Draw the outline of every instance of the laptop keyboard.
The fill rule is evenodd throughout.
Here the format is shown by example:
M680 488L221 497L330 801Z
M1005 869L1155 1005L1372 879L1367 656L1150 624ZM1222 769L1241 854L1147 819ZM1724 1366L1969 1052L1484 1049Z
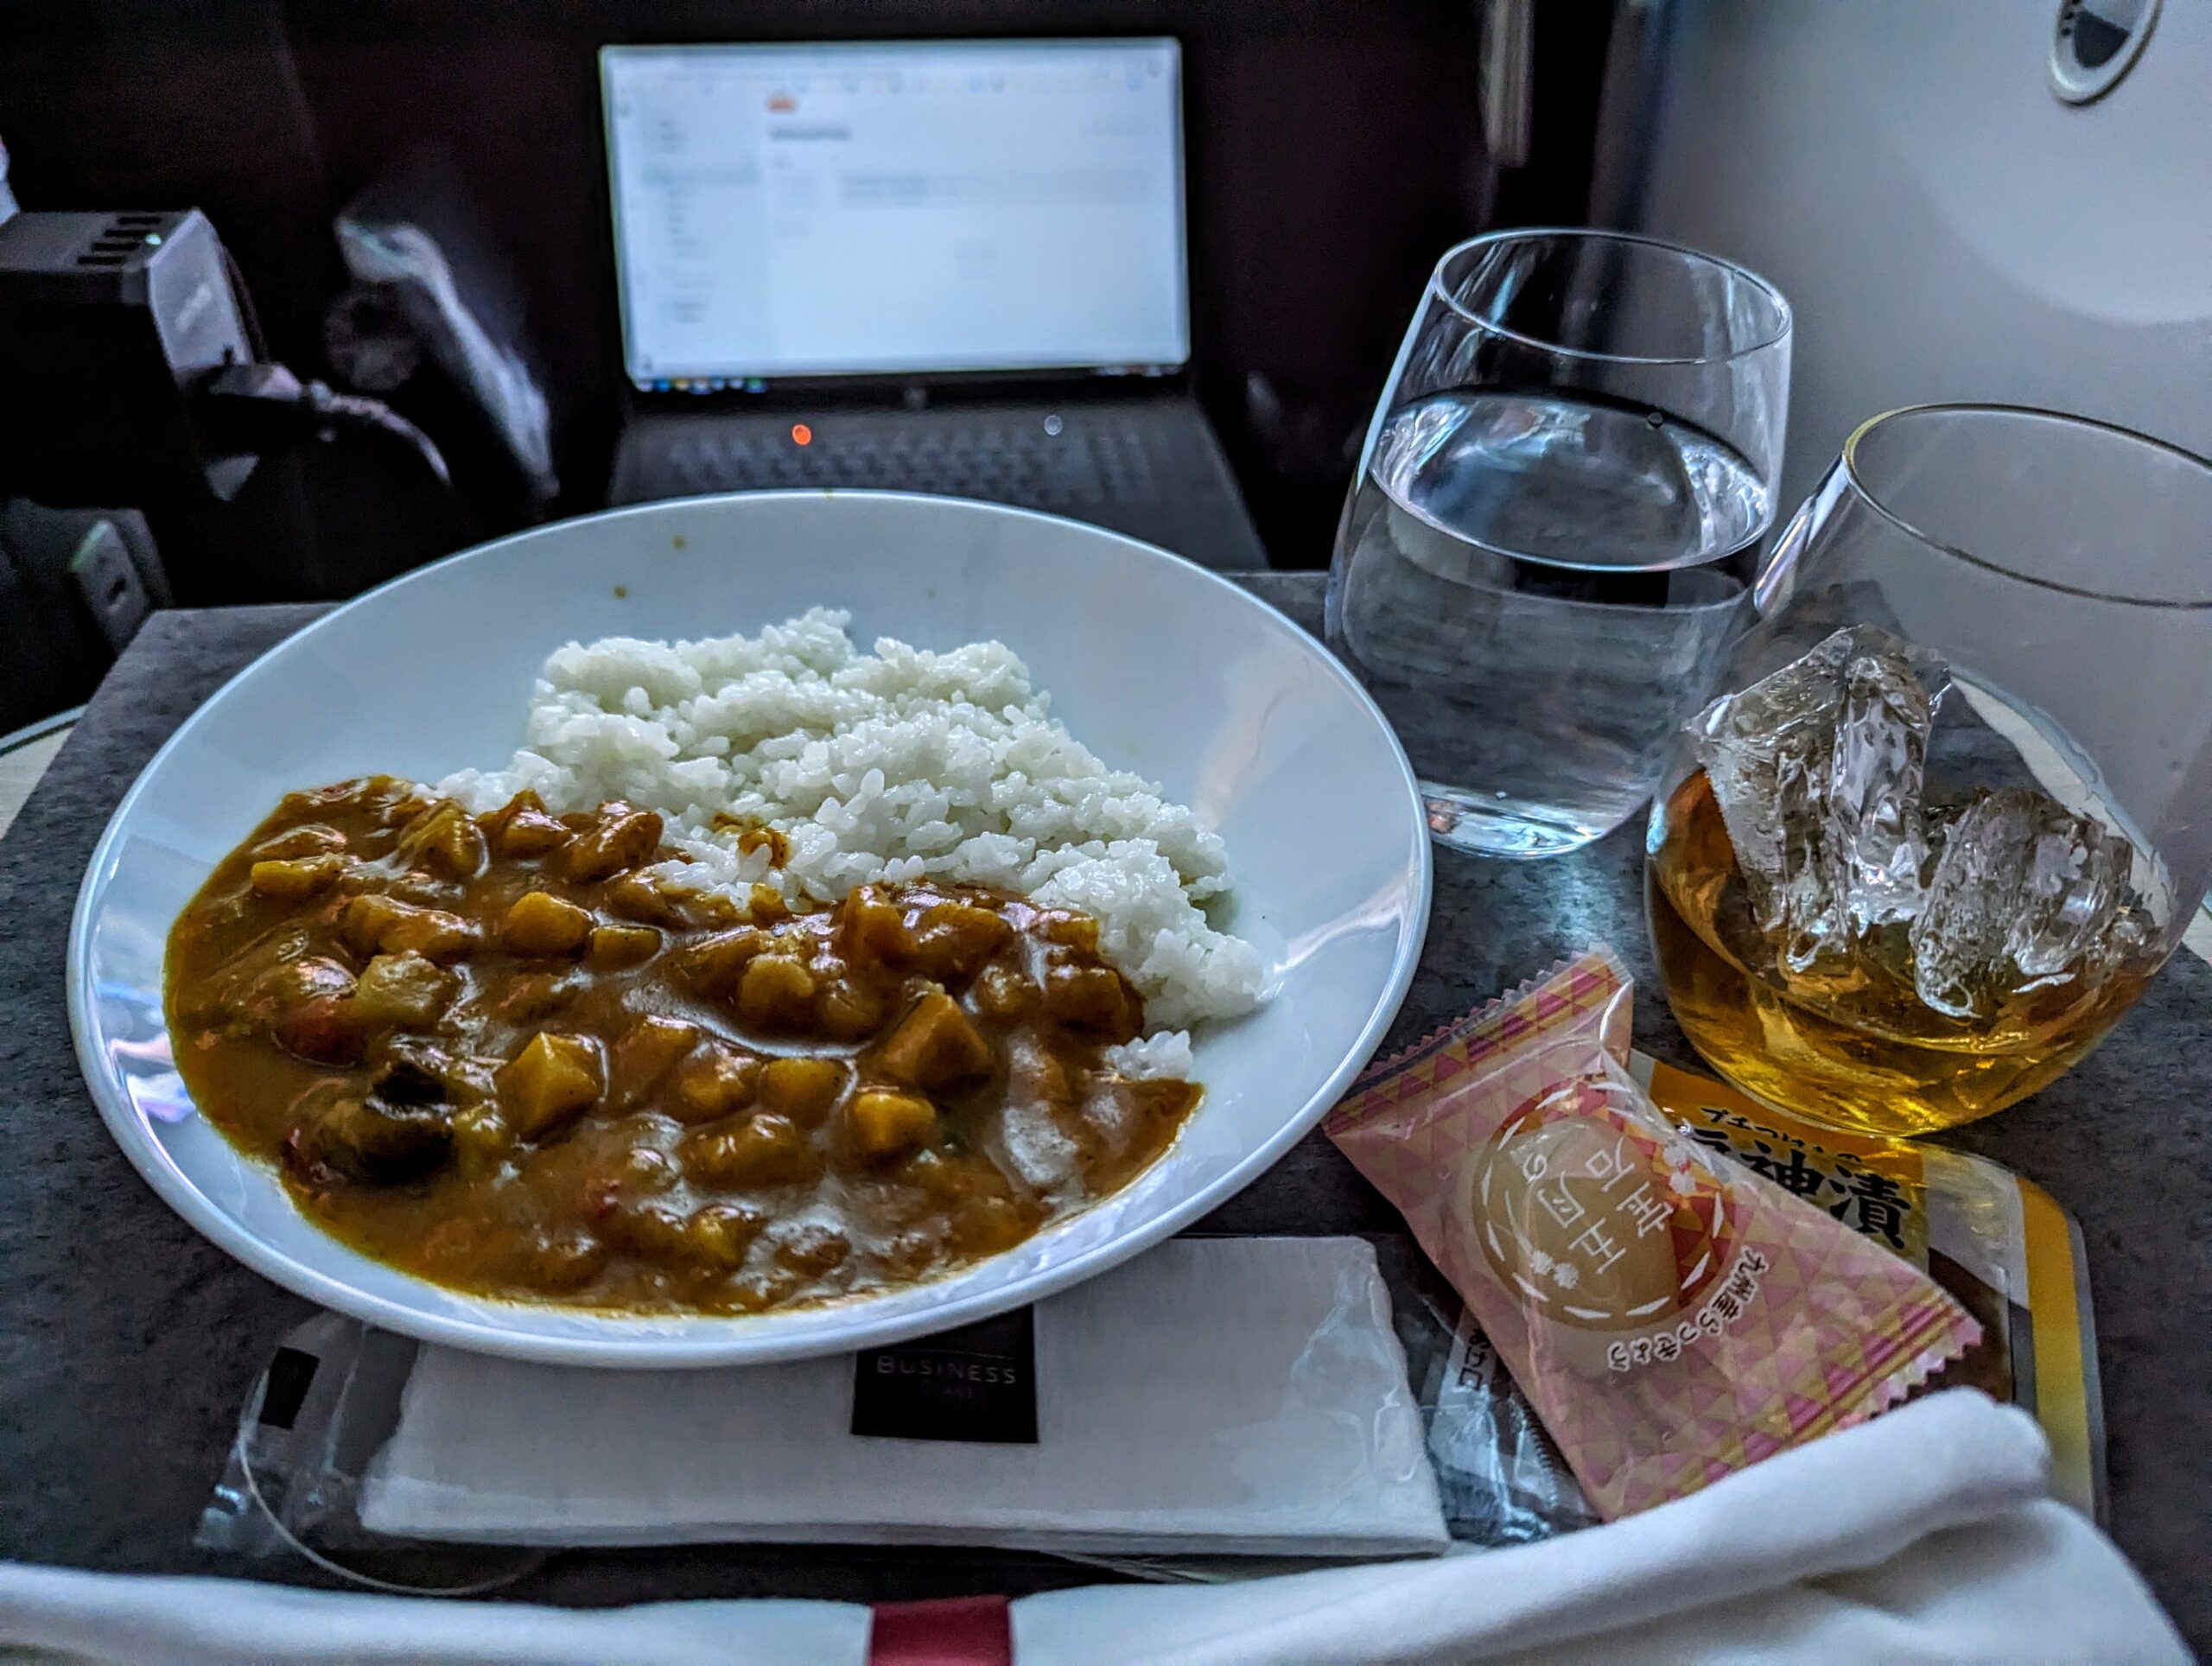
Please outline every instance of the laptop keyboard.
M809 444L798 444L789 429L747 419L723 426L708 421L686 425L696 431L667 437L664 464L673 478L665 488L682 494L786 487L830 486L923 491L1054 510L1158 502L1177 472L1155 426L1107 412L1066 417L1055 434L1035 415L966 421L941 410L918 423L883 415L828 416L810 426Z

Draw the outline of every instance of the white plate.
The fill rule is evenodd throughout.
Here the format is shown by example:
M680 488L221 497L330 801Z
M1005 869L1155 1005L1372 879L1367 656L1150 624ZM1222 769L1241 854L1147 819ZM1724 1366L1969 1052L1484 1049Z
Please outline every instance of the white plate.
M1256 1177L1319 1118L1370 1056L1406 993L1424 936L1432 885L1429 846L1414 779L1389 727L1351 677L1303 632L1234 585L1152 548L1090 526L978 503L882 493L785 493L661 503L546 527L468 551L359 598L270 651L219 690L163 746L120 804L92 858L75 909L67 970L70 1011L83 1073L113 1135L154 1188L194 1226L251 1267L306 1297L385 1327L457 1347L546 1361L629 1367L708 1366L851 1351L950 1326L1025 1303L1105 1269L1195 1220ZM1071 731L1108 760L1158 779L1224 836L1237 902L1230 926L1256 942L1270 967L1272 998L1254 1015L1196 1037L1202 1106L1166 1156L1121 1192L1001 1256L934 1282L823 1307L748 1318L630 1317L485 1300L434 1286L355 1254L302 1218L269 1167L245 1158L195 1113L172 1067L162 1006L162 954L171 922L213 866L290 790L378 771L432 781L461 766L500 765L520 740L528 690L545 654L567 640L621 633L662 639L752 631L817 603L851 608L856 641L890 633L935 649L995 636L1020 652Z

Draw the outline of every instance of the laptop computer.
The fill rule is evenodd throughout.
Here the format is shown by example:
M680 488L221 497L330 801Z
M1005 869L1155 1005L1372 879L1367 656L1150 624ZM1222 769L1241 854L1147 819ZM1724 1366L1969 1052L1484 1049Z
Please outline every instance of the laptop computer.
M885 487L982 498L1088 519L1223 569L1265 567L1266 557L1217 442L1192 393L1178 46L1172 39L603 48L601 55L625 366L633 397L609 490L612 503L783 486Z

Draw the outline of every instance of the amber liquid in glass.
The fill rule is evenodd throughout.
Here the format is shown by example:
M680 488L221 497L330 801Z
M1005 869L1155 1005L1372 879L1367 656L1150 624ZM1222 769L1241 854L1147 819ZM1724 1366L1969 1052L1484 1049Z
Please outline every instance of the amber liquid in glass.
M1647 907L1663 986L1678 1021L1701 1055L1738 1086L1789 1110L1855 1132L1910 1136L1967 1123L2001 1109L2049 1084L2089 1051L2139 995L2158 962L2108 968L2005 998L1987 1018L1959 1021L1929 1008L1916 995L1904 927L1884 928L1866 941L1847 970L1815 976L1793 976L1779 963L1777 942L1756 925L1740 870L1706 774L1696 772L1666 800L1651 837L1647 870Z

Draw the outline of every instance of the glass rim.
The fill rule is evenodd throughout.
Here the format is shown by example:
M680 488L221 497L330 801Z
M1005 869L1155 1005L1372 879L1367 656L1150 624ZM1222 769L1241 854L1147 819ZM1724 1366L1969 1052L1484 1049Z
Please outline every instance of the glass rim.
M1948 415L1972 415L2052 421L2071 429L2098 431L2165 455L2212 478L2212 461L2183 447L2114 423L2043 407L1966 401L1913 404L1881 412L1858 423L1845 441L1838 462L1853 493L1875 514L1926 548L2008 580L2057 594L2125 607L2182 611L2212 610L2212 591L2193 598L2131 595L2033 575L1928 533L1885 501L1872 482L1861 471L1858 453L1860 442L1878 428L1907 418Z
M1720 365L1776 348L1791 337L1795 314L1786 297L1773 283L1737 262L1695 248L1643 234L1589 227L1532 226L1496 230L1465 239L1446 250L1433 270L1427 291L1463 321L1486 332L1558 356L1599 363L1655 366ZM1779 315L1776 329L1756 342L1720 351L1686 355L1646 355L1576 348L1516 330L1476 314L1452 296L1442 283L1446 267L1462 255L1484 245L1540 240L1571 240L1587 244L1607 243L1653 249L1722 271L1746 283L1770 301Z

